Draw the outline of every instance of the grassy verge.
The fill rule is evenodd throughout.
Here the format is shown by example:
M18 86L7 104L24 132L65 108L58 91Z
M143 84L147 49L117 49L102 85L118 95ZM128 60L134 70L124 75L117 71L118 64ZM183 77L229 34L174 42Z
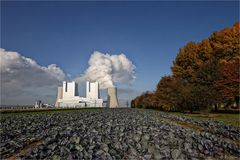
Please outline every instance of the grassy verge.
M54 112L69 111L87 110L98 109L103 109L99 107L89 107L87 108L51 108L35 109L8 109L10 110L3 109L5 110L0 110L0 114L15 114L15 113L17 114L21 113L25 114L34 113L50 113Z
M240 122L240 115L238 114L216 113L211 113L207 115L205 114L191 114L187 113L187 114L176 112L170 112L170 114L173 114L181 116L185 116L193 118L199 120L209 120L209 119L211 120L220 121L228 125L238 126L239 128Z

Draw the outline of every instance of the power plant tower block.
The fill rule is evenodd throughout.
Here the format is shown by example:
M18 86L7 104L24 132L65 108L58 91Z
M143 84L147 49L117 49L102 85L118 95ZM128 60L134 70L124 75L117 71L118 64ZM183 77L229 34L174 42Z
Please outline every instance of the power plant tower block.
M115 108L119 107L119 104L117 96L117 88L115 87L109 87L107 91L108 96L108 100L107 105L109 108Z
M86 97L80 97L78 93L78 85L77 83L73 81L71 82L63 81L62 86L58 87L57 98L55 105L55 107L68 107L72 108L85 107L103 107L103 99L100 99L99 88L99 83L97 82L87 82L86 89Z

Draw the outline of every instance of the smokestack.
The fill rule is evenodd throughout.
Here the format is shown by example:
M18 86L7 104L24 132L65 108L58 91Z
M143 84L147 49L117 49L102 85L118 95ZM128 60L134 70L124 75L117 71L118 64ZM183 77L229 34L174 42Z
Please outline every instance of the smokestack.
M108 102L107 106L110 108L115 108L119 107L119 104L117 96L117 88L115 87L109 87L107 91L108 97Z
M58 100L63 98L63 87L61 86L58 87L57 99L55 105L55 107L60 107L60 105L58 101Z

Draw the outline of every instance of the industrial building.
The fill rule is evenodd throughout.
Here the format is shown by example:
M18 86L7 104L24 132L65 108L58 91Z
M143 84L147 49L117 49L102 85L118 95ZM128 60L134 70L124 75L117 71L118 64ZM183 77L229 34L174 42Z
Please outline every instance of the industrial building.
M73 108L82 107L103 107L103 99L100 98L99 86L99 82L91 82L87 81L86 84L86 97L80 97L78 94L78 85L75 81L69 82L63 81L63 85L58 87L57 95L57 99L55 105L55 107L69 107ZM117 96L117 88L115 87L109 87L107 90L107 97L108 95L107 104L106 108L107 107L111 108L115 108L119 107L119 104Z
M103 99L100 99L99 90L99 86L98 82L86 82L86 97L80 97L78 94L78 85L76 82L72 81L73 82L68 82L64 81L62 86L58 87L57 99L56 102L55 107L103 107Z

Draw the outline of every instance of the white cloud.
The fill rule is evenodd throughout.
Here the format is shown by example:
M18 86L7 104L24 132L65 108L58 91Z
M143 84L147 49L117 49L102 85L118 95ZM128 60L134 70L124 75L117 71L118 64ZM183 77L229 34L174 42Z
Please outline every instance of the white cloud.
M40 66L37 62L30 58L25 57L16 52L12 52L4 50L5 49L0 49L0 63L1 69L0 67L1 79L1 104L12 103L19 100L22 104L31 102L35 101L37 97L41 97L43 91L49 91L45 92L53 96L56 94L54 89L60 82L64 80L66 76L62 69L55 64L51 64L46 67L44 66Z

